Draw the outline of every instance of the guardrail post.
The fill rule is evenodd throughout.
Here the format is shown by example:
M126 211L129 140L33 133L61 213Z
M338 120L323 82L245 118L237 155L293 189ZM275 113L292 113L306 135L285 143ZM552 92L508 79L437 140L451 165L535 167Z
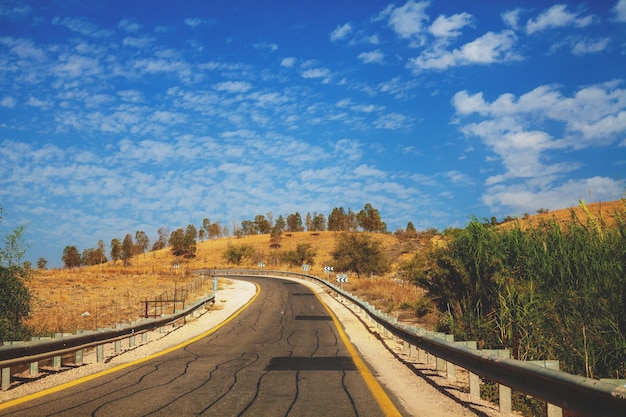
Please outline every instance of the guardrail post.
M97 346L96 347L96 361L98 362L102 362L104 359L104 345L102 344Z
M476 398L480 398L480 378L475 373L468 372L469 382L470 395ZM454 341L453 343L456 345L465 347L470 349L477 350L477 341Z
M498 384L499 392L499 408L500 412L505 413L512 413L512 395L511 388L505 386L501 384ZM497 355L497 356L503 358L510 358L510 349L494 349L496 350L485 349L480 352Z
M539 366L544 367L549 369L560 370L560 364L558 360L545 360L543 361L529 361L529 362ZM547 417L562 417L563 413L561 408L553 404L547 403Z
M475 398L479 399L480 397L480 377L476 374L470 372L469 375L470 395Z
M436 370L436 371L449 372L448 369L449 368L448 364L444 359L437 357L435 358ZM436 333L435 336L444 340L448 342L452 342L454 341L454 337L455 336L442 333ZM453 365L449 366L453 368Z
M1 373L1 390L7 390L10 386L11 380L10 367L6 367L8 368L2 368Z
M74 355L75 357L75 364L78 365L82 365L83 363L83 358L84 352L81 348L81 350L76 351Z
M54 356L52 359L52 365L53 369L57 369L61 367L61 357L59 356ZM62 338L64 334L60 333L55 333L53 337L56 338Z
M135 336L134 334L129 337L129 347L132 348L135 346Z
M29 364L29 375L35 375L39 373L39 365L38 361L36 361ZM42 339L38 336L31 336L30 340L32 341L36 341Z

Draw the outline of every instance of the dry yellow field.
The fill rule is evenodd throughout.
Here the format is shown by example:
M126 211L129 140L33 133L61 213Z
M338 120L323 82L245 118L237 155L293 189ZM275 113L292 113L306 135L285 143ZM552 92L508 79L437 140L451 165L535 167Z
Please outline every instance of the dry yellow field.
M254 235L240 238L231 237L197 242L196 258L186 259L174 257L169 248L132 257L130 266L124 267L120 262L81 268L37 271L28 284L32 297L32 314L27 323L38 333L73 332L77 330L107 327L136 320L142 315L144 308L143 301L153 299L166 292L170 295L198 279L191 271L199 269L232 268L236 266L226 264L223 256L228 246L246 244L255 247L257 257L238 267L245 268L258 268L258 262L263 261L267 264L265 269L290 270L284 266L269 265L266 261L274 250L270 248L269 235ZM394 305L413 302L421 295L421 291L411 286L400 286L393 279L394 271L383 277L357 279L351 276L345 288L379 303L382 308L392 309ZM283 235L280 250L294 250L298 244L310 244L317 254L310 274L324 278L323 266L332 265L332 251L335 246L336 232L297 232ZM374 238L381 240L383 246L392 256L394 270L401 260L411 258L412 252L408 246L392 234L372 234ZM203 288L187 296L187 301L193 301L203 294L211 291L211 283L206 282ZM303 272L297 268L292 268L292 272ZM179 268L172 268L177 263Z

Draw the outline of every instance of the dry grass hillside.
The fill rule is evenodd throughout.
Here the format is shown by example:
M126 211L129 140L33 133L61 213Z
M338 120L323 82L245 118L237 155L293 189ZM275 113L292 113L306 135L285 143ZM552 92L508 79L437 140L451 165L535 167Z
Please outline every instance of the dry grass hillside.
M614 226L616 223L616 213L623 213L626 209L626 200L615 200L617 201L591 203L583 205L578 205L574 207L551 211L519 219L520 223L523 227L533 227L554 220L563 225L568 223L575 219L583 224L587 222L589 215L593 216L597 220L603 221L609 226ZM588 212L585 212L585 207Z
M174 257L168 248L132 257L130 266L124 267L121 262L81 268L37 271L28 284L33 296L32 313L28 323L37 333L60 332L73 332L80 329L94 329L137 320L143 313L145 300L151 300L167 292L169 299L173 293L191 285L198 277L190 271L199 269L234 268L224 260L224 254L229 245L249 245L255 248L256 256L237 267L246 268L258 268L258 262L267 260L274 251L294 250L298 244L310 244L317 254L310 274L324 277L323 266L332 266L332 254L337 236L335 232L300 232L284 234L279 250L270 248L269 235L246 236L241 238L230 237L197 242L196 258L189 259ZM385 277L357 280L353 276L345 288L357 291L359 280L367 287L357 292L364 294L370 293L374 299L383 301L388 298L398 304L414 301L421 294L418 289L401 287L393 281L394 271L403 259L409 259L419 242L404 242L390 234L372 234L373 238L379 240L392 259L392 272ZM192 301L212 290L209 282L187 295L187 302ZM286 266L267 265L265 269L290 270ZM299 269L292 268L293 272L303 272ZM179 266L176 270L174 264Z
M276 249L270 248L269 235L255 235L239 238L231 237L197 242L196 258L184 259L174 257L169 249L146 253L132 258L130 267L123 267L121 263L67 270L51 270L37 271L28 284L33 296L32 313L28 323L37 333L54 332L73 332L80 329L93 329L99 327L108 327L138 319L143 313L143 300L155 298L167 292L171 296L174 292L187 287L197 279L191 270L235 267L227 264L223 256L228 246L246 244L254 247L257 255L239 268L258 268L258 262L266 262L266 269L289 269L282 265L272 265L267 261ZM372 238L379 239L392 261L392 269L386 276L357 279L353 274L343 288L376 304L380 309L397 314L400 319L415 320L412 307L418 303L424 292L411 284L401 282L395 279L398 266L431 241L431 237L423 235L421 239L403 239L391 234L373 234ZM317 254L310 274L324 278L323 266L332 266L332 254L338 234L333 232L283 234L280 251L295 249L298 244L310 244ZM624 201L588 204L587 208L591 214L603 219L609 224L613 223L615 210L625 211ZM520 219L521 225L536 225L552 218L561 222L571 221L572 209L568 208ZM202 288L197 288L187 294L187 301L191 301L211 290L210 282ZM581 207L573 208L579 219L584 220L587 216ZM433 317L426 316L420 324L427 326L432 323ZM178 269L173 268L174 263L180 265ZM301 272L299 268L291 271Z

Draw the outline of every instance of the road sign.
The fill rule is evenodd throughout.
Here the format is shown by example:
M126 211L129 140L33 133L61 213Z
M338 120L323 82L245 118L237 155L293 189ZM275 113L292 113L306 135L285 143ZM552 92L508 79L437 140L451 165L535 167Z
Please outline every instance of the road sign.
M348 281L348 275L346 274L337 274L336 278L337 282L342 283L347 283Z
M261 268L265 267L265 263L261 262L259 262L258 265L259 268Z
M334 268L331 266L325 266L324 269L325 272L329 272L333 271Z
M310 270L310 266L308 264L304 264L303 266L302 264L302 270L306 272Z

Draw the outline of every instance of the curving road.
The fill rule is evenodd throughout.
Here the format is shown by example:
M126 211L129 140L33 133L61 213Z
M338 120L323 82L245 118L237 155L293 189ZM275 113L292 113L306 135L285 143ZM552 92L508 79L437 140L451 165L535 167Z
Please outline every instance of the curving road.
M275 279L249 277L261 288L255 299L232 321L195 342L161 356L100 376L89 381L23 404L0 413L7 416L362 416L400 415L396 407L371 374L346 338L337 321L311 290L297 282Z

